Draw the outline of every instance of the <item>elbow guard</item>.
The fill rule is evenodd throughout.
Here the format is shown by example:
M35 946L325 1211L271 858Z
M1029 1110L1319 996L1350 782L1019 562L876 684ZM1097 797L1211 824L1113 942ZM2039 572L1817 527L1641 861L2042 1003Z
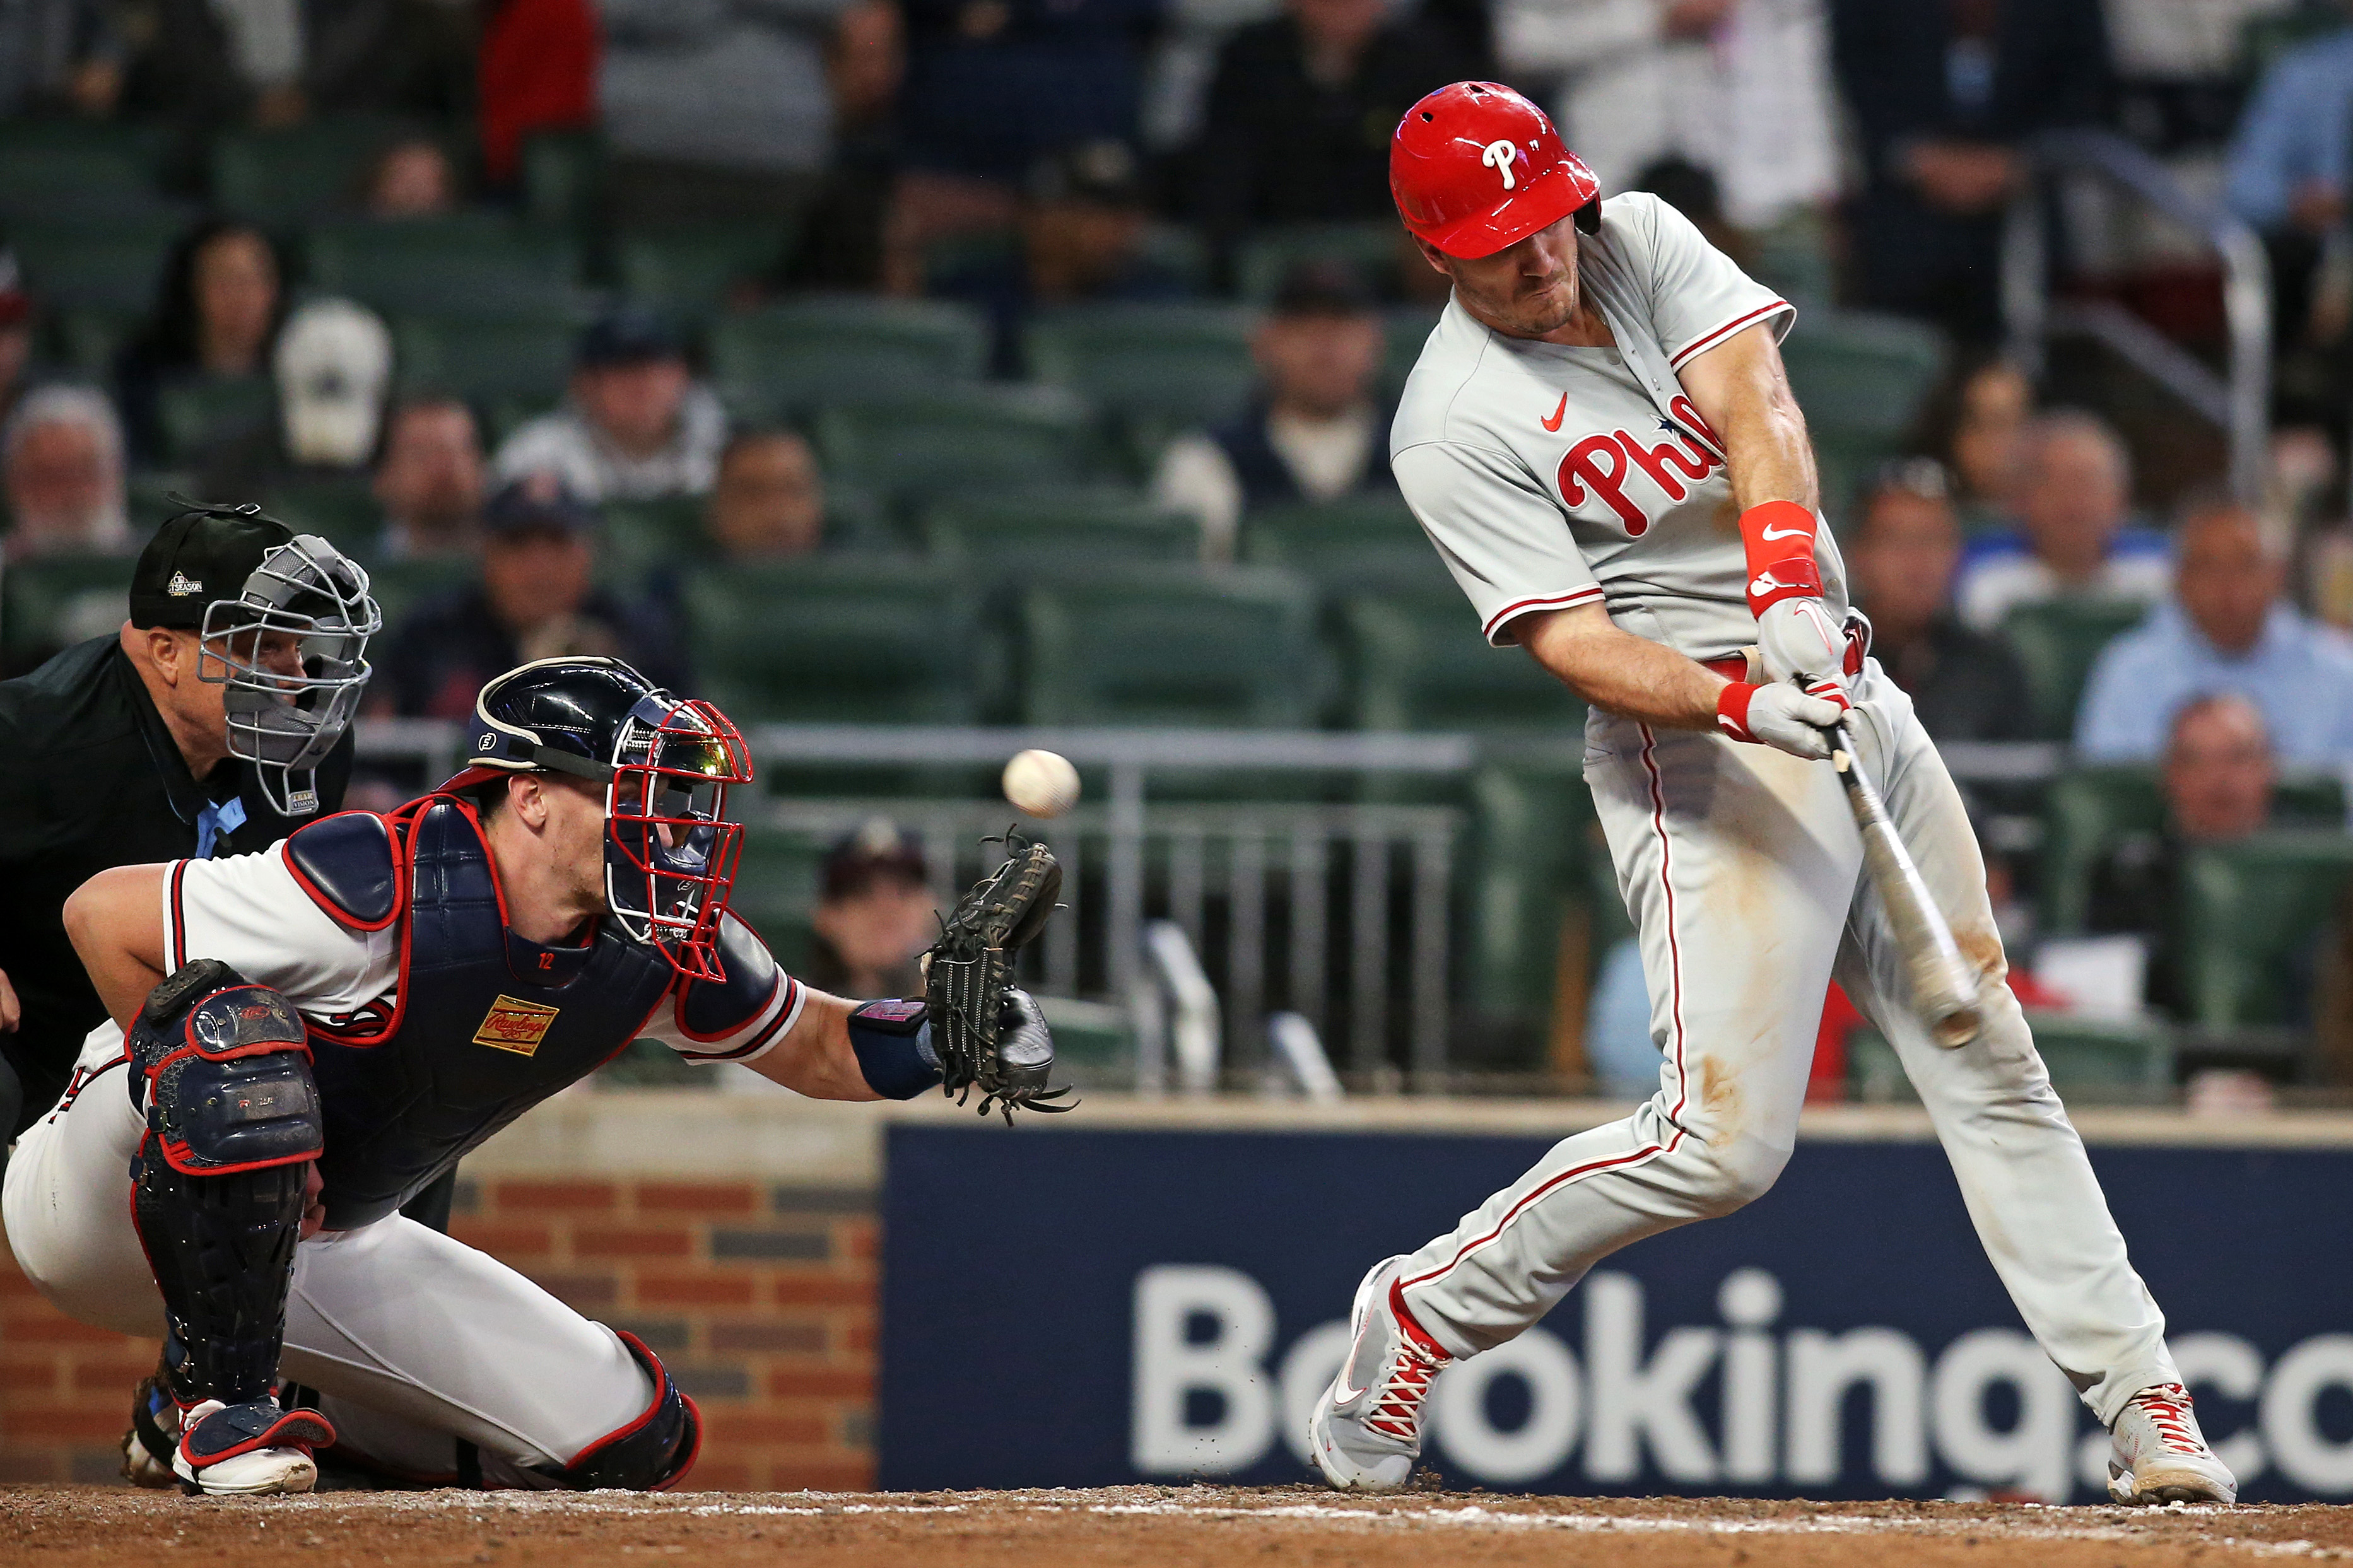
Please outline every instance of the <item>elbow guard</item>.
M894 1100L910 1100L944 1081L938 1058L933 1047L925 1004L920 999L891 999L864 1003L853 1010L847 1020L849 1039L867 1083L882 1098Z

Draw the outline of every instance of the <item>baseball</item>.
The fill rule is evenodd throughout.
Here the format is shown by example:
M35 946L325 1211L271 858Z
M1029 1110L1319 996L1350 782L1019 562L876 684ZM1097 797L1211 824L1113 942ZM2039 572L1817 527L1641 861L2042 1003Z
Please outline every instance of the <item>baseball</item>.
M1050 751L1032 749L1017 753L1007 764L1002 774L1002 789L1007 800L1026 815L1039 819L1059 816L1076 805L1081 795L1081 782L1076 768L1066 758Z

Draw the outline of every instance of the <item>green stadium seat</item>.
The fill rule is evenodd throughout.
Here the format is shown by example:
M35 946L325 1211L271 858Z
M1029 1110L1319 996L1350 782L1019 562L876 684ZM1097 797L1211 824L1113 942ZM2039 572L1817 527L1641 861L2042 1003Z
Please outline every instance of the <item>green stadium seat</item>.
M1081 1089L1112 1089L1134 1088L1136 1068L1134 1026L1126 1010L1113 1004L1052 995L1035 997L1052 1033L1058 1073Z
M746 824L739 866L729 907L758 932L789 973L803 972L809 957L814 935L809 920L820 895L822 863L831 846L818 836L758 821L755 816Z
M426 602L450 595L480 580L479 567L464 556L369 562L370 591L377 602L387 632L396 630L409 613Z
M2133 601L2066 598L2021 605L2010 610L2001 628L2026 675L2028 702L2039 738L2062 741L2072 736L2083 690L2099 654L2114 637L2139 624L2147 613L2147 606Z
M2346 887L2353 879L2353 837L2340 831L2270 831L2236 844L2201 846L2190 851L2185 865L2180 918L2181 986L2189 1022L2217 1029L2300 1022L2297 982L2323 932L2334 928L2344 913Z
M1348 712L1354 727L1367 730L1518 731L1571 742L1582 734L1585 706L1556 679L1517 648L1494 648L1482 637L1475 613L1450 584L1431 595L1350 599L1337 612L1352 669Z
M1607 852L1600 847L1577 753L1484 763L1468 782L1469 834L1461 875L1460 988L1468 1024L1478 1038L1503 1040L1505 1048L1486 1053L1500 1065L1526 1066L1562 1004L1581 1009L1586 983L1616 942L1631 933Z
M136 334L146 314L139 309L79 307L57 310L50 315L51 353L58 365L84 376L100 381L111 379L121 351Z
M273 225L298 226L354 207L369 164L395 132L389 123L369 117L320 119L290 129L227 131L214 142L210 156L210 189L215 206L247 218Z
M164 460L178 464L195 464L218 444L263 430L276 414L276 387L270 376L256 375L237 377L197 377L165 385L159 396L158 406Z
M1066 308L1042 314L1028 331L1029 364L1034 377L1087 398L1112 417L1139 472L1155 459L1169 437L1184 429L1214 423L1245 407L1258 375L1250 352L1252 313L1231 306L1190 304L1134 304Z
M832 405L822 410L816 423L817 442L827 469L902 503L919 502L939 495L1082 482L1095 476L1097 451L1086 406L1060 388L978 386L902 400Z
M1248 236L1235 249L1236 289L1242 299L1260 305L1271 300L1287 272L1297 264L1311 260L1333 260L1348 264L1368 286L1377 289L1394 278L1403 242L1400 226L1390 219L1365 223L1307 224L1265 228Z
M173 207L157 206L106 214L60 216L46 213L38 219L9 224L10 239L32 288L47 304L62 309L95 308L123 315L142 316L153 308L168 251L191 222L185 214Z
M547 300L566 299L579 267L573 241L562 235L518 226L495 215L463 215L441 219L341 222L317 226L311 231L308 249L311 283L322 289L346 294L385 312L504 318L516 306L545 318Z
M978 719L983 681L972 595L959 574L903 558L820 557L768 565L706 564L689 569L682 581L682 599L704 693L737 721L970 723Z
M365 559L371 555L385 524L382 508L373 492L370 474L364 470L345 474L305 474L280 476L268 483L264 508L296 531L320 534L342 550Z
M970 307L942 301L842 296L809 298L754 312L723 317L710 329L708 347L712 378L728 394L769 417L845 398L918 395L971 381L981 374L987 354L988 329L983 318Z
M533 224L585 237L602 218L606 151L600 132L555 130L533 132L522 142L519 171L524 216Z
M2174 1083L2174 1048L2168 1031L2160 1024L2094 1019L2032 1009L2025 1016L2054 1087L2065 1094L2094 1100L2143 1101L2168 1097ZM1848 1083L1853 1098L1872 1101L1914 1101L1917 1097L1891 1043L1868 1025L1854 1031L1849 1040Z
M1949 345L1936 329L1904 318L1857 311L1808 311L1801 314L1780 347L1790 382L1803 409L1821 469L1824 501L1836 515L1873 466L1900 453L1917 419L1922 404L1944 370Z
M1306 727L1316 721L1321 668L1314 634L1314 597L1304 580L1275 569L1136 566L1071 572L1023 591L1018 608L1024 662L1022 717L1033 723Z
M607 582L634 592L658 568L680 569L705 556L703 520L705 500L700 497L671 497L648 500L607 502L600 509L604 528L599 552L601 574Z
M927 510L921 526L926 548L934 558L959 563L965 569L1001 576L1039 569L1125 561L1191 562L1199 556L1199 529L1194 518L1158 507L1130 492L1082 489L943 501Z
M1399 395L1441 313L1438 309L1421 306L1402 306L1388 309L1383 315L1384 355L1380 381L1385 395L1392 401Z
M512 403L536 409L552 405L563 398L581 328L576 322L559 320L491 320L475 321L408 315L395 321L394 333L400 382L405 387L429 387L488 404Z
M790 244L791 237L783 226L747 223L717 228L623 234L617 246L617 276L623 293L633 300L662 308L683 319L703 321L726 310L733 287L773 269Z
M1444 564L1400 497L1376 495L1263 510L1246 514L1241 522L1240 554L1248 562L1290 567L1315 580L1326 593L1343 595L1360 592L1451 593Z
M57 555L12 563L0 577L0 667L9 675L20 674L66 646L118 630L128 616L128 595L132 561L121 555Z
M152 157L135 145L104 141L43 140L0 135L0 215L34 219L65 207L86 208L110 205L132 205L154 199L158 195Z

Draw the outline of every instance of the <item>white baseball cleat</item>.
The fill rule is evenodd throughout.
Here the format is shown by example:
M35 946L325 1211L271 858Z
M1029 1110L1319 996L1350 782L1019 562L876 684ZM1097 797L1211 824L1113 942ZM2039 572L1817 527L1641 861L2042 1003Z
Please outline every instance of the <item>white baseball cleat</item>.
M2136 1393L2113 1423L2114 1452L2109 1464L2109 1489L2113 1500L2125 1504L2228 1503L2236 1501L2236 1479L2205 1442L2193 1413L2191 1398L2181 1384L2157 1384Z
M1433 1377L1454 1359L1415 1321L1398 1287L1405 1258L1402 1254L1377 1264L1361 1281L1352 1307L1353 1340L1348 1356L1310 1419L1310 1448L1318 1468L1330 1486L1342 1490L1389 1491L1405 1485L1421 1452L1421 1406Z
M309 1492L316 1485L318 1471L311 1449L335 1442L334 1427L320 1414L307 1409L282 1410L272 1397L231 1406L208 1399L185 1411L172 1468L182 1482L206 1495L257 1495Z

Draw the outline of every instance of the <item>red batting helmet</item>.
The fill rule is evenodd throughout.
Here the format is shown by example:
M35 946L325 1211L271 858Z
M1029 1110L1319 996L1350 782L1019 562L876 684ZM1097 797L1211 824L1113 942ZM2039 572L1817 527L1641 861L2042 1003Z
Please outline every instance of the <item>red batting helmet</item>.
M1585 233L1599 230L1599 182L1582 161L1566 149L1548 117L1525 97L1499 83L1466 80L1430 92L1405 114L1392 140L1389 184L1407 229L1448 255L1474 259L1498 251L1575 212Z

